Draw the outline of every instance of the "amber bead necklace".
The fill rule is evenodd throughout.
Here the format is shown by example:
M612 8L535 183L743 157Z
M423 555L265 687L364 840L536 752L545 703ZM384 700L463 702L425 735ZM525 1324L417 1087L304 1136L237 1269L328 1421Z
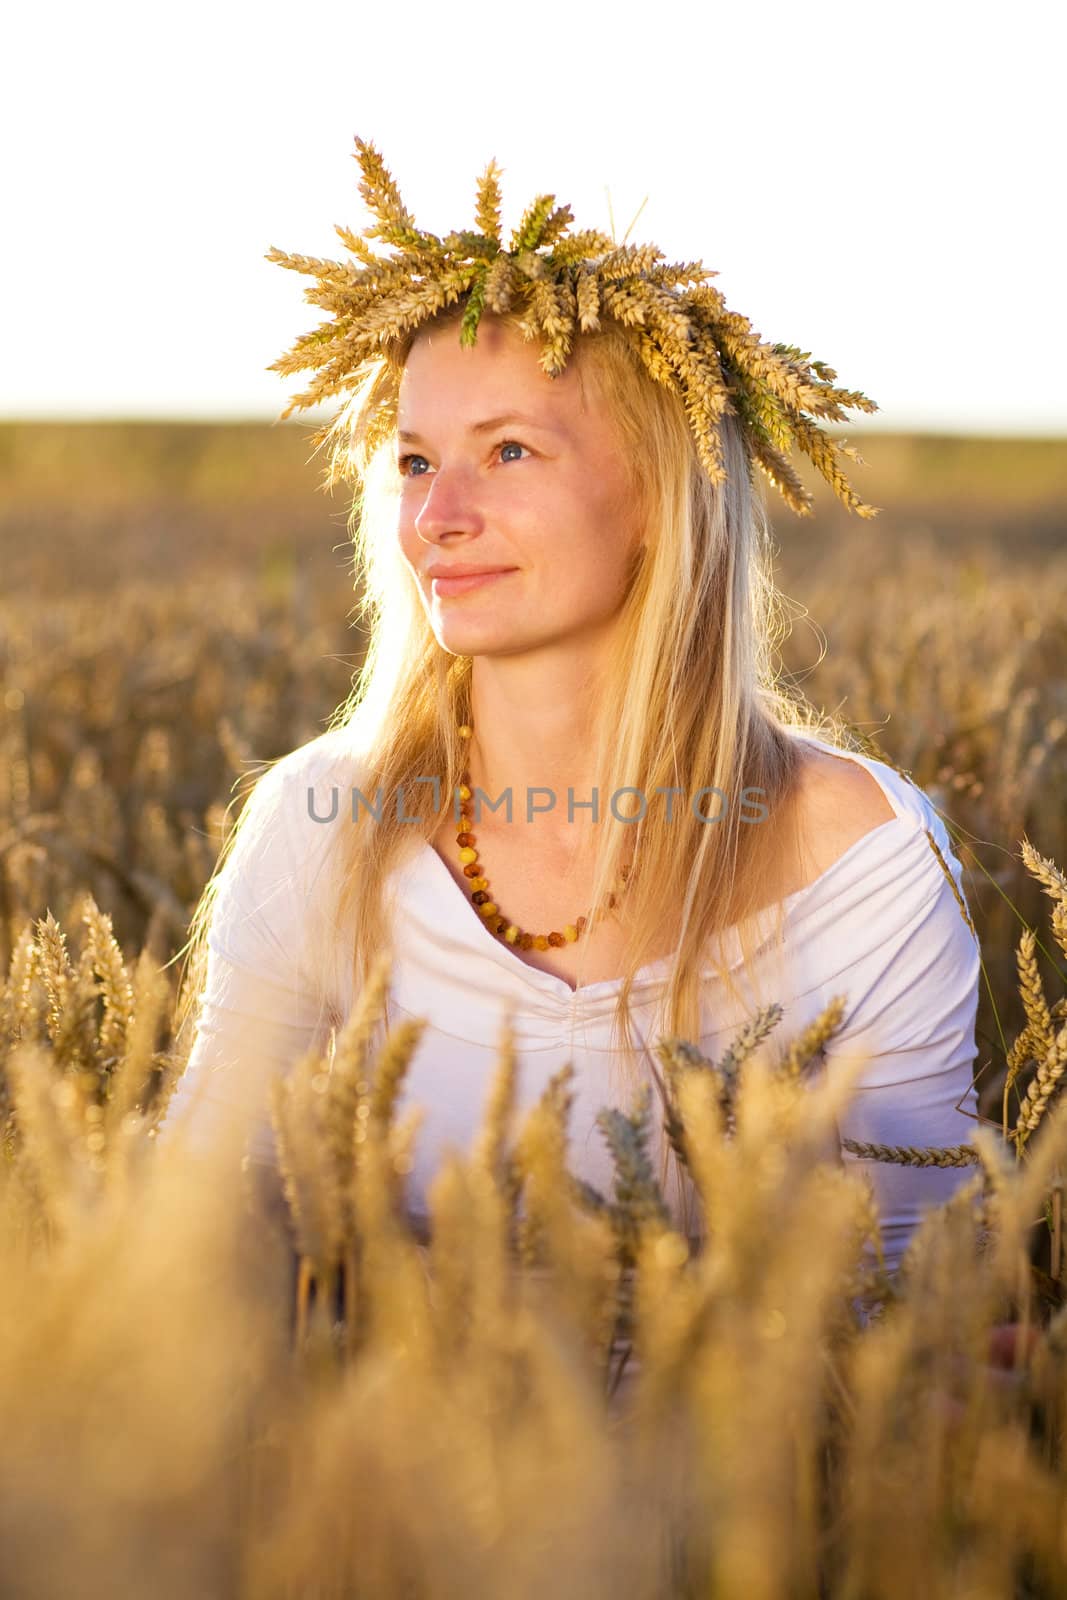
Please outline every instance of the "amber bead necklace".
M472 815L466 808L472 796L468 764L464 769L458 793L461 801L460 822L457 840L462 871L468 880L472 902L490 930L504 942L524 950L545 950L576 942L586 927L588 919L582 915L561 930L543 934L532 934L523 930L501 913L489 890L489 881L479 860L475 834L471 831ZM473 725L463 724L458 727L459 736L468 742L473 734ZM618 883L620 894L630 875L630 866L623 866ZM618 896L610 891L605 898L607 909L614 909ZM594 927L600 914L594 910L592 921Z

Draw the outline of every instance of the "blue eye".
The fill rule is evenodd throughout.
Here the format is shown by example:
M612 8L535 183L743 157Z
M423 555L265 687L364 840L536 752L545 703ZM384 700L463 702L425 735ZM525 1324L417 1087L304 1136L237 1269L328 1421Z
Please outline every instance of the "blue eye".
M420 471L415 473L410 470L412 461L426 461L425 457L416 453L408 453L398 457L397 464L398 471L401 476L421 476L425 474ZM527 447L521 445L518 441L510 440L504 440L496 447L498 452L511 448L526 452Z

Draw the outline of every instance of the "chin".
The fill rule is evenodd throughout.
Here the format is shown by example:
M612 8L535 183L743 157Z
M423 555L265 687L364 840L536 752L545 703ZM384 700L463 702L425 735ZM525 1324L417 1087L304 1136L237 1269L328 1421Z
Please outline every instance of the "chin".
M475 656L491 656L512 653L516 648L523 649L522 644L517 647L514 638L506 638L489 630L477 629L445 628L435 632L440 647L452 655Z
M435 637L442 648L452 654L471 656L501 656L522 653L540 648L547 641L520 633L516 628L505 625L503 619L486 617L476 622L472 617L469 622L459 618L439 619L439 625L434 628Z

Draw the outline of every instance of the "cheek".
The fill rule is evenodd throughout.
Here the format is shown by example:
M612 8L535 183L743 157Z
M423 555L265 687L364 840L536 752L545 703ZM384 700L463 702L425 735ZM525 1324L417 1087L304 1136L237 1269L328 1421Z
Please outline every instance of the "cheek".
M573 554L584 566L595 565L603 584L616 581L623 583L629 573L638 539L636 507L631 492L615 484L610 493L602 493L592 500L587 496L583 504L581 517L574 524Z
M409 506L398 504L396 526L396 544L402 556L408 564L415 565L417 554L421 546L425 549L424 543L419 537L414 521L414 510Z

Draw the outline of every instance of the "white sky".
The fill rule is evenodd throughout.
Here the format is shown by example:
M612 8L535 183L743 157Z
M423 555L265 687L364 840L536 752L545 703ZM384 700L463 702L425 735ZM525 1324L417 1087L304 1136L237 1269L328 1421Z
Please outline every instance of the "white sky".
M307 279L263 260L267 248L344 258L333 223L366 226L353 135L376 144L421 227L440 233L472 224L476 178L492 155L502 164L506 229L539 191L571 204L577 227L595 226L622 235L647 195L630 240L657 243L670 261L703 259L729 302L767 339L799 344L882 405L866 426L1066 434L1063 218L1065 21L1063 0L993 5L984 0L857 0L835 7L778 0L680 0L672 6L559 3L458 8L412 0L397 5L183 0L181 5L65 0L14 10L5 27L6 78L0 107L3 347L0 417L274 418L307 374L284 380L264 369L322 314L302 299Z

